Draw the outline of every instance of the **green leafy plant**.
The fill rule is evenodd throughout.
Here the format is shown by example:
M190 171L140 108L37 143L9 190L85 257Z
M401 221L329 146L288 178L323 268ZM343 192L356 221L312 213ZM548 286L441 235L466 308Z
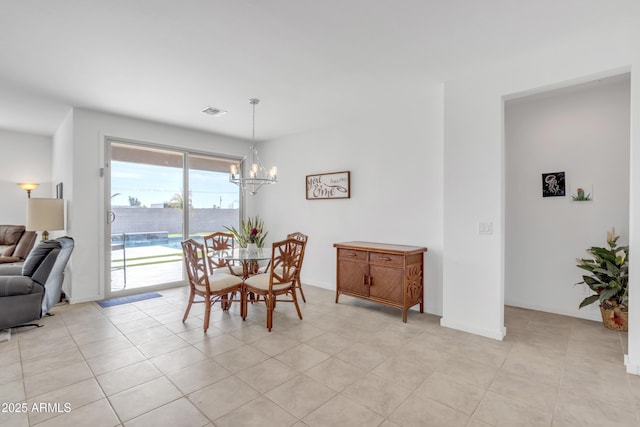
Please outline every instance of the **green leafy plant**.
M608 247L592 247L586 250L593 257L589 259L585 258L577 260L577 267L588 271L591 275L582 275L583 281L576 284L586 284L595 294L584 299L578 308L582 308L597 301L606 308L619 307L626 311L628 306L628 246L618 246L617 241L619 237L615 234L615 230L613 227L607 234L607 241Z
M590 193L586 194L583 188L578 188L577 187L576 194L571 196L573 201L590 201L591 199L591 195Z
M268 232L264 231L264 223L257 215L253 218L242 219L239 229L232 227L225 227L229 232L233 234L235 239L240 247L246 247L248 243L255 243L260 248L262 248Z

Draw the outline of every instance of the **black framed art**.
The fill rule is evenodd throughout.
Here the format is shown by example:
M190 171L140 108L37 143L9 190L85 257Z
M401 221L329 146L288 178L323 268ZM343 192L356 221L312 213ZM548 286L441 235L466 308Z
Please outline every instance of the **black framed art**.
M542 173L542 197L565 197L565 172L554 172L550 173Z

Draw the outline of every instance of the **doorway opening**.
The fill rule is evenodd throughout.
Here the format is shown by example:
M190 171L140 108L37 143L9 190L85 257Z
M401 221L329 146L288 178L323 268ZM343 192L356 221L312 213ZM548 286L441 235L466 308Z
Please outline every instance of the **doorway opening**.
M105 238L110 244L106 256L107 295L132 293L171 286L185 281L181 244L187 237L202 241L202 236L233 226L238 227L242 198L238 187L228 181L229 166L238 160L207 154L114 139L107 139L106 149L107 155L105 184L108 188L106 200L108 224L105 228Z

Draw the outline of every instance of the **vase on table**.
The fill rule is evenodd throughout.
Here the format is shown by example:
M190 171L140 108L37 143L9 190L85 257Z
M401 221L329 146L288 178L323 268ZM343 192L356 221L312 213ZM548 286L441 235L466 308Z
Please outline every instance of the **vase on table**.
M258 248L256 243L248 243L247 245L247 249L249 253L254 254L255 254L258 252Z

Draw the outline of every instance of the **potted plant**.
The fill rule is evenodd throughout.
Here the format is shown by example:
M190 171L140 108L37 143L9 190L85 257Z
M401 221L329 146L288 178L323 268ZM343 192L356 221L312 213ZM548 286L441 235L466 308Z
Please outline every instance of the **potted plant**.
M232 226L233 227L225 227L229 232L233 234L236 241L240 247L245 248L250 244L255 244L257 248L262 248L267 234L268 234L264 229L264 223L257 215L253 218L242 219L240 225L239 230Z
M608 247L592 247L586 250L592 258L577 259L577 267L589 272L591 274L582 276L583 280L576 284L586 284L595 294L584 299L580 304L579 309L599 300L604 326L610 329L621 331L628 331L628 246L618 246L617 241L619 237L615 234L615 230L613 227L607 234L607 241Z
M591 193L585 194L585 190L582 188L577 188L576 193L576 194L571 196L573 201L590 201L591 199Z

